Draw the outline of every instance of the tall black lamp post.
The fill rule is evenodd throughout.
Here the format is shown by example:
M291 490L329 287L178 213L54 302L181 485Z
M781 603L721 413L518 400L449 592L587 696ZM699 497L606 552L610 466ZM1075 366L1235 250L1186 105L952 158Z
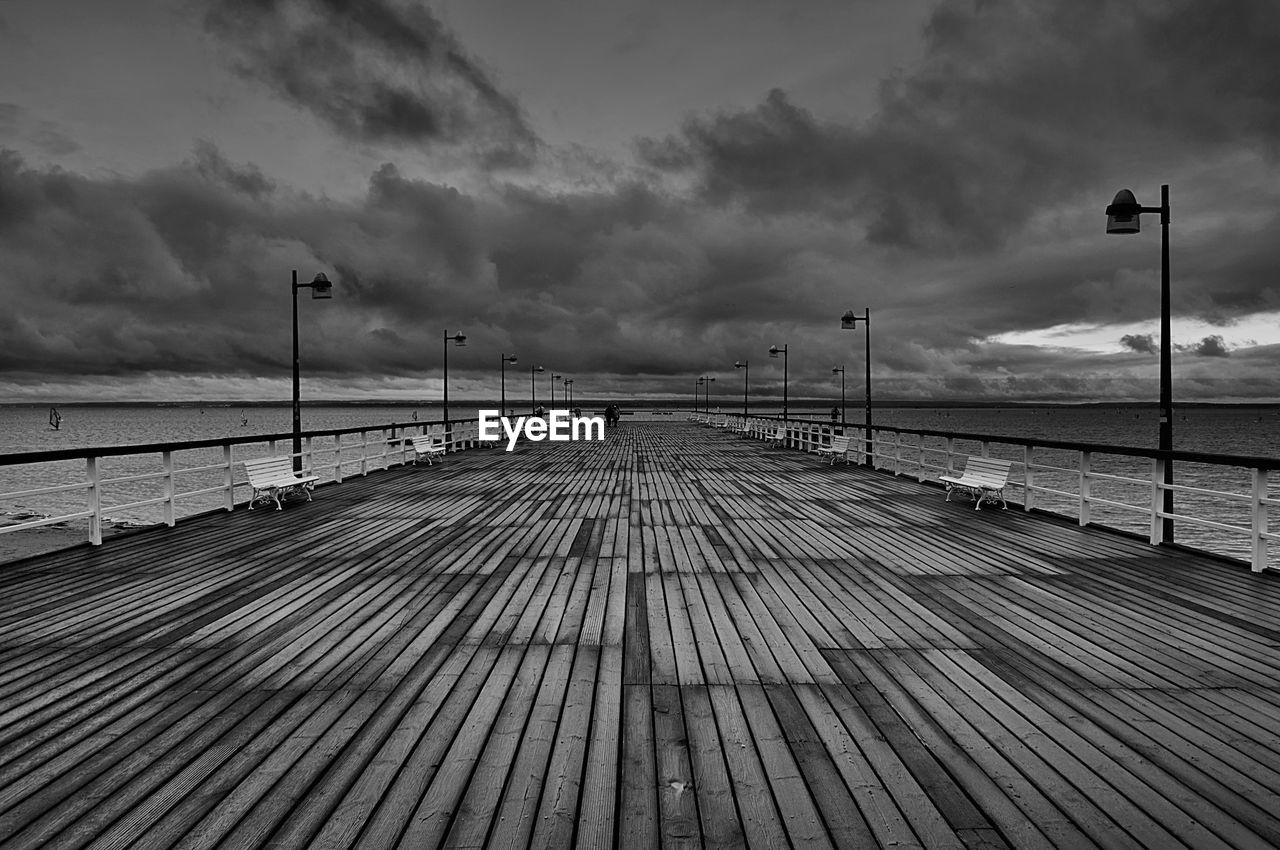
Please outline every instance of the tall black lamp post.
M293 467L296 472L302 470L299 353L298 312L297 297L299 288L310 288L312 300L332 299L332 284L323 273L318 273L310 284L302 284L298 283L297 269L292 271L292 351L293 357L292 380L292 443Z
M550 408L554 410L555 400L555 384L561 380L563 376L559 374L552 373L550 377L550 393L551 397L550 404Z
M543 366L540 365L531 367L531 413L537 413L536 394L536 386L535 379L537 373L541 373L546 370Z
M780 349L775 345L769 349L769 357L776 358L781 352L784 362L784 383L783 416L784 421L788 418L788 345L784 344L784 346Z
M443 391L443 417L446 424L446 431L450 430L448 424L450 417L448 391L448 358L449 342L453 341L456 347L465 346L466 336L460 332L450 336L446 328L444 333Z
M1161 255L1161 316L1159 449L1164 453L1172 450L1172 436L1171 339L1169 253L1169 227L1170 219L1169 186L1165 183L1161 188L1161 204L1156 207L1141 206L1128 188L1120 190L1106 209L1108 234L1135 234L1140 232L1139 216L1143 213L1159 213L1162 234ZM1174 509L1173 476L1172 462L1165 457L1163 480L1163 504L1162 541L1168 543L1174 542L1174 523L1171 515Z
M573 379L565 378L563 382L565 387L565 395L566 407L572 411L573 406L572 391Z
M700 380L700 382L705 382L705 387L704 394L706 407L706 411L709 415L710 411L709 396L711 385L716 380L715 377L709 376L703 376Z
M851 309L841 316L841 329L856 329L858 321L864 322L866 329L865 368L865 453L867 465L874 469L874 444L872 428L872 411L871 404L872 394L869 308L866 308L864 316L856 316Z
M501 363L500 367L501 373L501 393L500 402L501 416L507 416L507 411L505 404L505 367L507 363L515 364L518 358L514 355L501 354Z
M842 366L832 368L832 373L839 373L841 378L841 419L842 425L847 419L845 385L845 368Z
M749 361L745 360L741 361L735 361L734 367L744 369L744 406L743 411L744 421L748 414L749 384Z

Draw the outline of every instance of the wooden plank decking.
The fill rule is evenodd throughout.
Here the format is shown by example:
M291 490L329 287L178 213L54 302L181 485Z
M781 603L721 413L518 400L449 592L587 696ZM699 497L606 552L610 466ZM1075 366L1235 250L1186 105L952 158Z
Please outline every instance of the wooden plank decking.
M977 513L932 488L692 426L625 424L602 443L523 444L516 452L468 451L433 467L396 469L317 490L314 502L210 516L0 567L0 845L7 847L555 847L582 846L1273 847L1280 844L1280 585L1274 577L1009 510Z

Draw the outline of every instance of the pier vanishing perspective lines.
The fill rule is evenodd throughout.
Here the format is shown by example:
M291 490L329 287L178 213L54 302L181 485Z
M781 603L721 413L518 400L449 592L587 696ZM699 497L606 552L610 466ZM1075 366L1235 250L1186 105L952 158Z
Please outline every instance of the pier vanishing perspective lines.
M317 489L314 502L212 515L0 566L0 846L9 847L893 847L1272 847L1280 845L1280 584L1276 576L1011 509L976 512L931 487L691 425L626 423L601 442L538 443L451 455L438 466L398 468Z

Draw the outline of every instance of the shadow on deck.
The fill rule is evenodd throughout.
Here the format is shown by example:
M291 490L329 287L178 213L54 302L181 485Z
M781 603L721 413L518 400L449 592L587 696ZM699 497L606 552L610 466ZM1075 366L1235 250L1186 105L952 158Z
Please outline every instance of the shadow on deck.
M1279 584L1274 576L1024 514L945 503L939 490L683 424L629 424L599 443L543 443L450 456L443 465L392 470L317 490L314 502L212 516L0 567L0 844L6 847L136 846L431 847L699 846L1270 847L1280 844Z

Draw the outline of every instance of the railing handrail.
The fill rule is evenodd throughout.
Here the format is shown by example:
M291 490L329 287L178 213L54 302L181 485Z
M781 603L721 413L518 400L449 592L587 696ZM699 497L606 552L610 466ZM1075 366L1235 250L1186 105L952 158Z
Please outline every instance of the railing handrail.
M200 449L262 442L291 440L294 434L290 431L271 434L257 434L210 438L188 441L174 441L159 443L114 445L0 454L0 466L68 460L83 459L90 456L105 457ZM465 424L476 421L474 417L440 421L413 421L401 423L387 423L329 429L303 430L300 435L304 439L310 437L323 437L380 430Z
M873 423L872 430L1012 445L1141 457L1147 458L1263 469L1280 469L1280 458L1259 456L1221 454L1180 450L1163 451L1156 448L1137 447L1021 437L1009 435L984 434L893 426ZM842 428L866 428L862 422L833 422L829 420L802 419L760 414L752 418Z

